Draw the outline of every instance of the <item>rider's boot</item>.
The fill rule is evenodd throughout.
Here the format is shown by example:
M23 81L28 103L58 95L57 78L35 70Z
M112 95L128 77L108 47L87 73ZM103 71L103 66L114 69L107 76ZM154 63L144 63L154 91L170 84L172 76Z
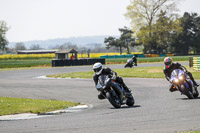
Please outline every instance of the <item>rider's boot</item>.
M124 83L123 88L124 88L126 93L125 94L126 96L130 96L131 95L131 91Z
M172 92L177 91L177 88L175 86L171 85L170 84L170 88L169 91Z
M104 96L101 92L98 96L98 99L102 100L106 98Z
M196 83L196 81L193 81L195 87L198 87L200 85Z
M192 75L190 72L187 72L187 73L192 81L195 87L198 87L200 85L198 84L197 84Z
M198 91L196 86L194 86L195 93Z

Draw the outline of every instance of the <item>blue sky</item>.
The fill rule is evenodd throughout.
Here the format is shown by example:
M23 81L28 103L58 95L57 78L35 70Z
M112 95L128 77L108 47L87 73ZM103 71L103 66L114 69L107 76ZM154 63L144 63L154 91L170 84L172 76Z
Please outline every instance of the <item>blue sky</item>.
M0 0L0 20L5 20L10 28L7 34L7 38L9 42L17 42L35 40L42 40L58 38L64 38L82 36L106 35L110 35L112 36L120 34L117 28L121 28L125 26L130 26L129 23L130 21L125 18L124 15L126 12L126 8L129 4L129 0ZM182 0L181 4L179 5L180 13L181 14L186 11L189 12L196 12L200 15L200 8L198 7L200 4L200 0Z

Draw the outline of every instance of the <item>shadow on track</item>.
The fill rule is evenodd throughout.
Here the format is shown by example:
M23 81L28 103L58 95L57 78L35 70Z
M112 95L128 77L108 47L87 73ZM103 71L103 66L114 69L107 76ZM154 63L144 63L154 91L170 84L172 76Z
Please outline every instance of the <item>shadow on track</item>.
M120 109L128 109L142 107L139 105L136 105L132 106L122 106L121 108L117 108ZM110 109L117 109L115 108L111 107Z
M200 100L200 97L194 98L195 99L190 99L186 97L184 98L177 98L179 101L179 99L184 100Z

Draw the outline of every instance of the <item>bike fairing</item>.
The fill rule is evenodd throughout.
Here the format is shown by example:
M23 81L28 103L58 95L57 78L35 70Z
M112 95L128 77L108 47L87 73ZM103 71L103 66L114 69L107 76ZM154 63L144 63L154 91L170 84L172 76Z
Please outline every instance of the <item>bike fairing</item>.
M108 67L106 67L102 68L102 70L101 75L105 75L109 75L109 79L110 78L114 76L118 77L117 76L117 73L113 71ZM97 75L96 73L93 75L93 79L95 83L96 86L98 82L98 78L100 75Z
M111 78L115 80L115 82L116 82L123 86L123 87L127 93L127 95L131 94L131 91L126 85L121 77L117 76L117 73L113 71L108 67L104 67L104 69L103 67L100 74L96 74L96 72L93 76L93 79L95 83L95 87L97 85L99 76L102 75L108 75L110 79Z
M177 83L181 81L181 82L184 82L184 86L185 84L186 88L189 88L193 86L193 84L192 80L187 80L187 79L190 79L188 75L184 73L181 69L177 69L173 70L173 71L171 75L170 81L171 79L171 81L176 83L177 81ZM186 81L188 82L186 82L182 81L185 77L186 79Z
M188 73L186 73L180 69L176 69L174 70L173 70L171 75L170 80L172 84L175 88L181 92L181 94L187 95L186 96L190 99L192 99L198 97L199 93L197 89L194 85L193 82L187 74Z

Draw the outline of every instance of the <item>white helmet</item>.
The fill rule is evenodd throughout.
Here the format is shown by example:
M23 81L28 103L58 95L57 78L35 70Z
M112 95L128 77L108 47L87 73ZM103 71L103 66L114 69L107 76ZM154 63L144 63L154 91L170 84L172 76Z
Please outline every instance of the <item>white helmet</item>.
M98 75L101 74L102 70L103 70L102 65L100 62L98 62L94 64L93 67L94 72Z

